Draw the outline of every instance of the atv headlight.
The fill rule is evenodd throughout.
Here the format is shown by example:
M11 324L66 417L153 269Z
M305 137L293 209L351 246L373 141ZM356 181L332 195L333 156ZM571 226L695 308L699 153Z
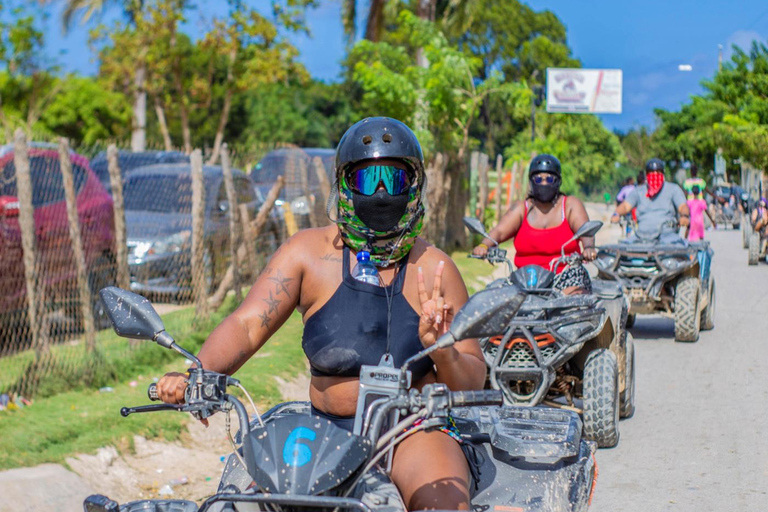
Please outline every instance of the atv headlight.
M609 253L600 253L595 261L596 265L602 269L608 269L612 268L616 260L615 256Z
M570 341L577 341L583 336L596 328L595 322L584 321L566 325L557 329L558 334Z
M680 268L690 261L686 258L674 257L669 257L661 260L661 263L664 268L668 270L675 270Z

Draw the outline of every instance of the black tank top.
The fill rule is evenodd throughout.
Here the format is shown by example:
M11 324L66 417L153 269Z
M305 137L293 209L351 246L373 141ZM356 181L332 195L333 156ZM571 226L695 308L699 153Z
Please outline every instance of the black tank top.
M310 363L311 374L317 376L359 376L361 365L377 365L386 351L387 341L387 293L391 294L390 354L393 358L395 367L400 367L406 359L423 349L418 333L419 317L402 294L402 289L405 278L408 256L401 260L394 282L386 288L361 282L352 277L349 270L349 249L345 246L343 250L343 281L330 299L306 321L303 334L302 347ZM426 357L411 367L413 381L416 382L433 369L432 358Z

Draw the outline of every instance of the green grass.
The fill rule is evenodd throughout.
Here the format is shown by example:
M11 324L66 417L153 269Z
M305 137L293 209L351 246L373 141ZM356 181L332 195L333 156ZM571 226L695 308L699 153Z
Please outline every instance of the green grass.
M75 390L35 400L31 407L0 413L0 469L32 466L47 462L61 463L67 457L77 453L90 453L105 445L129 446L133 435L170 440L179 439L183 424L191 419L189 415L170 412L136 414L123 419L118 412L122 406L149 404L145 390L154 377L158 377L169 371L183 371L187 366L185 360L174 352L162 348L154 344L147 344L138 349L148 361L165 361L165 355L171 355L171 361L161 365L147 365L140 373L123 373L124 382L112 385L114 392L100 392L94 389ZM301 316L295 312L277 335L272 338L257 357L253 358L235 374L260 406L269 407L279 402L281 397L274 375L290 379L305 367L300 340L302 329ZM129 385L132 379L138 383L134 388ZM172 318L167 325L169 333L173 322ZM195 331L195 337L203 335L201 331ZM139 369L140 365L132 364L133 369Z
M118 337L109 330L98 334L98 351L94 354L87 354L82 344L61 344L51 348L52 362L40 384L38 393L31 407L0 413L0 470L32 466L46 462L61 463L65 458L78 453L93 453L101 446L114 445L123 450L131 446L133 435L170 440L179 440L185 423L191 420L190 415L167 412L133 415L123 419L118 413L122 406L147 404L146 388L153 379L169 371L183 371L188 365L182 357L151 342L141 342L132 346L130 341ZM247 363L235 375L263 410L279 402L282 398L274 375L289 380L307 367L300 342L303 329L300 313L294 313L275 336ZM236 307L232 297L205 323L196 325L193 307L162 315L166 328L182 346L196 353L212 328ZM29 373L34 361L34 354L30 351L0 359L0 388L16 382ZM480 279L494 270L487 262L466 258L464 251L452 254L472 294L483 287ZM98 392L101 386L112 386L113 392ZM132 388L129 383L135 380L138 384Z

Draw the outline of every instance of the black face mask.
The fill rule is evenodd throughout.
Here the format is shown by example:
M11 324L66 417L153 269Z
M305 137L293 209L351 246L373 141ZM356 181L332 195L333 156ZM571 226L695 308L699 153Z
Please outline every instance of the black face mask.
M551 184L535 184L532 180L530 184L531 188L531 194L534 199L540 202L544 202L545 203L553 201L558 193L560 185L559 180L557 180Z
M395 227L406 212L409 199L409 194L408 192L395 196L390 195L386 190L382 189L369 196L353 192L353 205L355 213L364 224L373 230L383 232L388 231Z

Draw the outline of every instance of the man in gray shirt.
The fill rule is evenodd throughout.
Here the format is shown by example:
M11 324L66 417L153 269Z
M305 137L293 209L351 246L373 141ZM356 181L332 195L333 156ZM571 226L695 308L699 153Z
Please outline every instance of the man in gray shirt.
M626 198L613 215L611 221L617 223L620 217L627 214L636 208L638 225L637 232L641 237L652 237L659 232L659 243L682 243L676 228L666 224L688 225L690 215L685 195L681 188L676 184L664 181L664 163L658 159L650 159L646 165L646 184L636 187ZM627 242L637 241L635 237L631 237Z

